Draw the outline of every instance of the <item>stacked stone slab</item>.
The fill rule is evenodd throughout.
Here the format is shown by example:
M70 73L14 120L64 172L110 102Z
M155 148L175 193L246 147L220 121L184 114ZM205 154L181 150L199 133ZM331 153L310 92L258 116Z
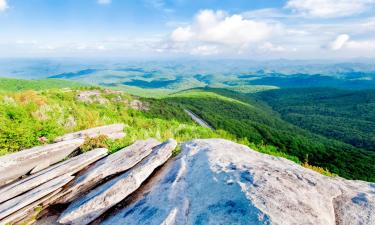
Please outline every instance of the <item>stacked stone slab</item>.
M0 186L13 181L26 174L33 174L61 161L67 157L81 145L84 143L84 138L89 137L95 137L101 135L105 135L110 138L117 139L126 136L123 132L124 126L123 124L114 124L90 129L62 136L55 139L55 143L36 147L26 150L0 157Z
M149 155L154 147L160 144L160 142L154 139L150 139L146 140L138 140L133 144L103 159L97 162L88 170L84 173L77 177L71 186L65 189L61 195L61 197L54 203L67 203L89 190L102 180L110 176L121 173L131 168L138 163L144 158Z
M74 201L63 213L57 222L64 224L79 225L84 225L90 223L112 207L124 199L140 187L143 182L151 175L154 170L164 164L172 155L172 151L176 148L177 142L171 139L164 143L155 147L152 152L137 165L121 175L101 185Z
M96 218L140 187L143 181L145 181L156 168L164 164L171 156L178 142L172 140L162 143L154 139L140 140L108 156L108 150L104 148L95 149L68 159L66 158L82 145L86 137L96 137L100 135L105 135L111 138L120 138L126 136L123 132L124 127L123 123L89 129L65 135L55 139L55 143L37 147L0 157L0 225L24 223L34 214L36 208L44 209L53 204L70 204L59 220L63 223L86 224ZM91 208L82 211L83 201ZM90 196L96 196L89 201ZM79 220L73 215L79 215ZM99 204L103 207L96 208Z
M77 139L88 137L95 137L100 135L104 135L109 137L110 138L116 139L124 137L125 135L123 132L124 128L124 124L111 124L113 125L109 125L92 128L85 130L67 134L60 137L55 138L55 142L67 141Z

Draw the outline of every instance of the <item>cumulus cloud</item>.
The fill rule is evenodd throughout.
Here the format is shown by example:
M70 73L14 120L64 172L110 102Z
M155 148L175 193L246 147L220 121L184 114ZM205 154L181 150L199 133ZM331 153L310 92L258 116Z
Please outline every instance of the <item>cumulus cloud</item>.
M265 40L271 36L273 32L279 28L277 24L273 24L260 21L245 19L240 15L229 15L223 11L202 10L198 13L195 18L193 23L189 25L177 28L172 32L171 37L172 41L177 42L199 42L232 46L239 47L243 47L253 43L259 42Z
M371 7L374 7L375 0L289 0L285 7L292 10L297 13L299 13L306 16L315 17L327 18L348 16L358 14L364 12Z
M339 50L349 41L350 37L350 36L346 34L342 34L338 36L337 36L335 40L331 43L331 46L330 46L332 50Z
M104 5L109 4L113 1L111 0L97 0L97 3L100 4Z
M349 35L345 34L341 34L332 42L330 46L332 50L340 50L344 49L348 51L362 53L369 52L373 52L375 49L375 40L352 40Z
M5 11L8 7L7 1L5 0L0 0L0 12L3 11Z

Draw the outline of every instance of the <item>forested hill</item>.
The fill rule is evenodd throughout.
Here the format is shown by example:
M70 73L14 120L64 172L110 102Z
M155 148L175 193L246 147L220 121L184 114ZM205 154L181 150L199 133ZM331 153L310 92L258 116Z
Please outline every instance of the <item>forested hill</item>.
M258 94L262 100L266 101L275 111L279 112L283 119L291 123L315 133L339 140L357 147L366 149L371 151L375 151L375 90L368 90L354 91L324 88L315 88L311 89L282 89L263 92Z
M374 180L375 176L375 166L373 162L375 159L375 152L366 151L335 139L316 134L285 121L264 102L260 100L253 94L243 94L223 89L198 89L179 93L163 100L171 103L183 105L204 119L215 128L222 129L241 138L245 138L252 142L269 144L274 146L280 151L290 155L298 157L300 161L307 161L312 164L325 168L344 177L357 179Z

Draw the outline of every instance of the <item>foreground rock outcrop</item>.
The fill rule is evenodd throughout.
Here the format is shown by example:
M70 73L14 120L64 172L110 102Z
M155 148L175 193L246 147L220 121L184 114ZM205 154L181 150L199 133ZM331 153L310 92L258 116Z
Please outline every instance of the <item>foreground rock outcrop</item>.
M46 169L39 172L19 181L4 187L0 189L0 203L13 198L46 182L60 176L67 175L72 175L78 172L87 166L101 158L107 155L107 149L96 149L91 151L70 159Z
M218 139L197 140L183 144L180 156L166 167L152 184L134 201L123 209L106 218L102 223L107 225L126 224L328 224L370 224L375 224L375 184L359 181L350 181L339 178L330 178L304 168L285 159L278 158L252 151L248 147L224 140Z
M0 157L0 186L11 182L28 173L32 174L42 170L64 159L68 156L84 143L86 137L96 137L100 135L105 135L112 139L117 139L122 138L126 135L123 132L124 124L114 124L112 125L102 126L64 135L55 139L56 143L39 146L12 154Z
M175 159L170 158L178 143L171 139L162 143L154 139L138 141L107 157L107 149L95 149L48 167L34 174L28 174L22 179L0 187L0 224L18 224L30 221L40 225L65 224L79 225L92 224L117 225L130 224L236 224L319 224L330 225L375 224L375 184L361 181L351 181L336 177L327 177L296 164L288 160L258 153L245 146L221 139L195 140L181 144L181 152ZM60 143L68 141L81 140L81 135L65 135L74 139L63 139ZM36 207L42 210L36 220L30 220L35 213ZM28 156L28 151L33 152L32 148L24 152ZM0 179L7 175L0 174Z
M73 202L63 213L57 221L64 224L84 225L89 223L98 217L110 208L124 199L130 194L139 188L143 182L147 179L156 168L164 164L171 156L177 144L175 140L170 140L154 148L152 153L139 164L127 172L116 178L94 189L85 195Z
M54 203L68 203L74 199L78 197L89 190L102 180L119 173L126 171L134 166L151 153L154 147L160 144L160 142L154 139L149 139L147 140L138 140L133 144L103 159L97 162L88 170L79 176L75 180L75 181L70 187L65 189L61 194L61 197Z
M0 176L0 224L24 224L35 222L33 218L38 214L36 212L57 204L64 204L68 206L60 218L60 222L67 224L86 224L99 217L108 210L140 187L143 182L151 175L154 170L164 164L171 156L177 145L176 141L172 139L162 143L154 139L140 140L129 146L124 148L109 156L107 149L103 148L94 149L84 153L75 152L84 142L86 137L96 137L103 134L111 138L120 138L126 136L123 132L124 124L113 124L68 134L56 139L57 143L41 146L11 154L0 158L2 172Z

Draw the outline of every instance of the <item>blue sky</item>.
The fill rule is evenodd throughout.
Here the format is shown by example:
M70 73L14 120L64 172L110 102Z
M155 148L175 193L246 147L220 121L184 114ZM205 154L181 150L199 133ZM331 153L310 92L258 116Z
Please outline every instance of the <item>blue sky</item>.
M263 59L280 58L303 59L340 58L375 57L375 0L223 0L70 0L0 0L0 57L79 57L155 57L186 57Z

